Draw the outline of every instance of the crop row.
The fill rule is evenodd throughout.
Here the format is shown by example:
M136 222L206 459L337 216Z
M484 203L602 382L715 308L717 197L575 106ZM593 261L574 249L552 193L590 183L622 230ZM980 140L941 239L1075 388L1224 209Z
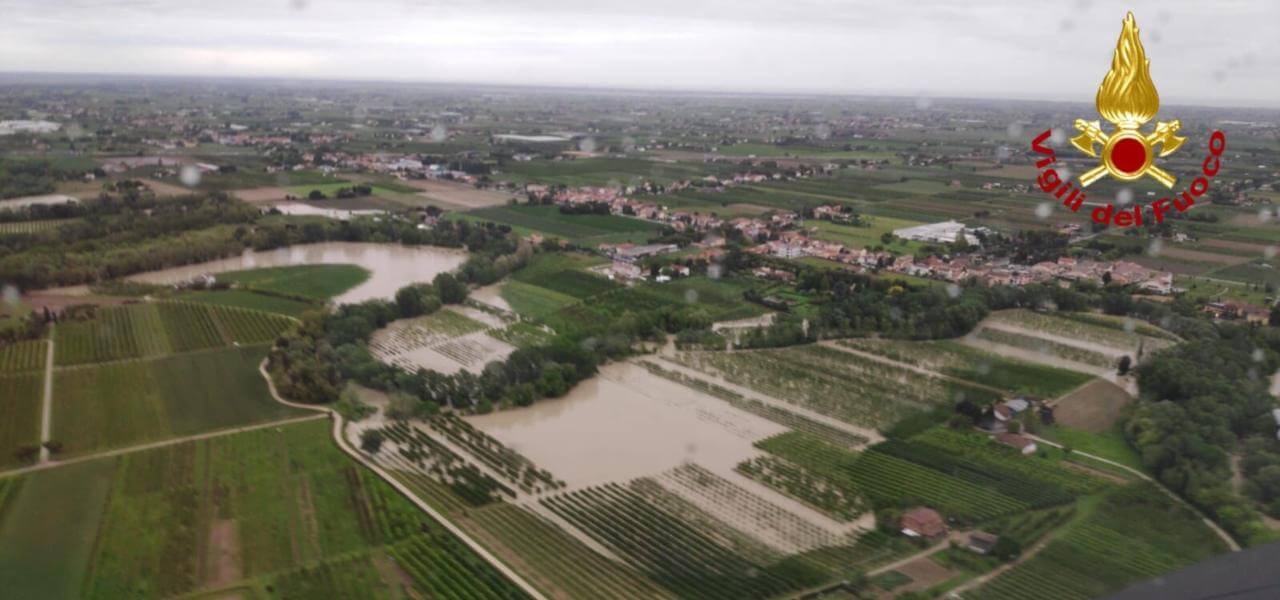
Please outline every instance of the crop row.
M690 367L720 375L774 397L801 405L816 412L855 424L871 427L886 426L911 414L960 399L991 400L995 395L982 389L922 375L917 372L850 353L815 345L809 345L778 350L681 353L681 361Z
M359 600L375 600L390 596L388 587L381 577L369 554L361 554L311 565L275 576L271 581L271 596L283 600L300 600L326 597Z
M775 540L776 545L797 550L806 550L818 547L835 545L840 541L835 535L828 531L696 464L688 463L663 474L660 479L666 486L699 500L698 506L714 516L744 531L749 531L762 539Z
M679 596L718 599L765 598L812 586L826 579L826 572L815 569L775 567L750 561L698 531L688 523L648 502L639 494L624 486L610 484L542 499L542 503L559 516L627 559L652 578Z
M1058 396L1088 381L1088 375L1054 367L1002 357L994 353L963 345L952 340L930 341L915 341L876 339L850 339L837 342L842 346L865 352L877 354L902 363L914 365L970 381L977 382L1013 393L1024 393L1045 396Z
M1119 326L1102 324L1103 316L1082 314L1067 318L1054 314L1041 313L1022 309L994 312L990 318L993 322L1001 322L1068 338L1082 340L1101 344L1125 351L1133 351L1140 343L1144 345L1147 351L1153 351L1170 345L1177 340L1168 335L1162 335L1150 337L1137 332L1138 322L1133 322L1129 328L1125 328L1122 321Z
M0 373L39 370L44 368L47 349L45 342L41 340L27 340L5 343L0 343Z
M428 474L437 481L446 485L459 497L474 507L517 496L515 491L481 471L467 460L421 430L403 423L395 423L382 429L385 436L395 447L395 452L390 452L390 447L379 453L379 460L387 462L394 468Z
M446 535L424 536L416 537L390 547L389 552L399 566L412 578L415 590L432 598L462 598L480 600L520 599L529 597L462 545L456 538Z
M747 398L743 395L711 382L677 371L665 369L649 361L642 361L639 363L652 373L728 402L734 407L756 415L797 431L802 431L833 444L853 448L859 447L868 441L865 437L806 417L789 410L752 398Z
M0 374L0 427L0 466L6 466L34 458L34 455L26 455L40 443L40 426L43 391L43 373L37 371L21 373Z
M1062 466L1056 462L1022 455L1012 448L1000 445L984 435L963 433L939 427L929 430L910 439L912 444L928 446L939 450L942 454L955 459L963 458L984 467L989 465L1011 477L1017 476L1044 482L1074 494L1084 494L1096 492L1105 487L1106 481Z
M1118 360L1111 356L1092 350L1044 338L993 328L985 327L978 330L977 337L992 342L1035 352L1049 357L1053 357L1102 368L1114 368Z
M234 344L257 344L271 341L292 323L288 318L251 310L204 304L170 302L158 302L99 308L93 318L85 321L65 321L57 326L55 336L55 364L68 365L163 355L172 352L182 352Z
M979 521L1027 509L1029 505L1025 502L950 475L879 451L879 445L861 453L850 452L795 432L773 437L758 443L762 449L804 468L847 493L861 495L876 506L901 506L912 503L922 503L940 510L950 516L966 520Z
M518 562L529 565L525 576L536 581L546 581L546 586L562 590L571 598L589 600L598 598L647 599L666 597L670 594L644 578L625 565L607 559L555 525L522 508L508 504L496 504L469 513L469 518L481 531L480 536L491 537L507 550L520 557Z
M875 451L920 465L1023 502L1035 508L1064 504L1073 500L1075 496L1054 483L1034 477L1000 463L974 460L967 457L958 456L931 446L895 440L889 440L875 447Z
M773 456L759 456L740 463L736 468L739 473L777 490L839 521L851 521L867 511L866 502L854 491L834 484L822 477L786 460Z
M565 486L564 482L558 480L547 470L538 468L534 463L522 455L506 446L492 436L476 428L468 422L452 412L445 412L431 418L428 422L429 426L442 434L452 442L463 448L482 463L488 466L527 493L535 493L559 489Z

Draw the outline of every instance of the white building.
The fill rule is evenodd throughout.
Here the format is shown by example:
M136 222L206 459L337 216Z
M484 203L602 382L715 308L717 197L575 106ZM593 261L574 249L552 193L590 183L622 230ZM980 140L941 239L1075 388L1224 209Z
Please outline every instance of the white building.
M944 222L929 224L895 230L892 235L907 240L934 243L954 243L960 235L964 235L967 242L972 245L978 245L981 241L972 233L977 230L968 228L965 224L952 220Z

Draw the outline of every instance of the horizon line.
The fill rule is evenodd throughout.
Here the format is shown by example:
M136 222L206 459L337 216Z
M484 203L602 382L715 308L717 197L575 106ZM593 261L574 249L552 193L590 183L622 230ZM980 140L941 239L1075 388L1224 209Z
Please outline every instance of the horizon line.
M275 75L199 74L111 72L8 70L0 70L0 79L16 76L57 77L120 77L142 79L263 81L309 83L367 84L510 88L552 91L610 93L702 95L715 96L796 97L853 97L886 99L927 100L1004 101L1057 104L1092 104L1092 100L1067 100L1038 96L984 96L965 93L906 92L890 90L868 91L774 90L726 88L649 87L621 85L595 86L587 84L553 83L520 83L484 81L411 79L322 77ZM1169 106L1200 108L1280 111L1280 105L1270 106L1257 99L1241 100L1239 104L1215 104L1202 99L1184 103L1162 104L1162 108Z

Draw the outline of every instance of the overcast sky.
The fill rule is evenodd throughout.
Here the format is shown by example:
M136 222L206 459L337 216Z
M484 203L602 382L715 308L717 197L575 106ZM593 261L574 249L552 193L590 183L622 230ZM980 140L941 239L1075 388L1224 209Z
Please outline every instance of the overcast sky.
M732 91L851 93L1056 99L1090 102L1106 71L1126 8L1135 12L1163 104L1280 105L1280 0L1255 0L1090 2L1086 1L967 1L707 0L150 0L0 0L0 71L83 72L495 83Z

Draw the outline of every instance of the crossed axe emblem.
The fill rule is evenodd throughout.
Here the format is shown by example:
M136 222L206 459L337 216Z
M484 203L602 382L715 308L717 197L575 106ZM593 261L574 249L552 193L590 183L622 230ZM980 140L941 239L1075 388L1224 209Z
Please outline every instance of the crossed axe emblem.
M1086 122L1082 119L1076 119L1073 126L1082 133L1070 139L1072 145L1091 157L1099 157L1097 146L1101 145L1101 163L1096 167L1082 174L1079 179L1082 186L1087 186L1108 173L1120 180L1132 181L1149 175L1168 188L1172 188L1177 181L1175 176L1153 164L1156 145L1160 146L1159 157L1164 157L1176 151L1187 139L1176 135L1180 129L1180 121L1159 122L1153 132L1145 135L1137 129L1137 123L1123 124L1110 135L1103 132L1098 120Z

